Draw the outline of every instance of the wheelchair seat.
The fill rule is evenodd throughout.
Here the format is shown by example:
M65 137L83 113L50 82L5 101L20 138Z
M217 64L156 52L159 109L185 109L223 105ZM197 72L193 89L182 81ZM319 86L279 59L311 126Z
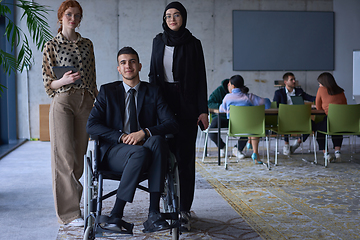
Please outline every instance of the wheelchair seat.
M84 230L84 239L94 239L97 237L103 237L108 234L133 234L133 225L122 220L119 224L120 228L120 231L104 227L104 222L107 216L101 215L102 209L102 201L116 195L117 189L114 190L104 195L103 192L103 188L104 180L110 180L121 181L122 173L112 171L106 167L100 161L99 152L99 139L95 136L91 136L91 138L94 142L94 151L89 151L87 155L84 158L84 216L86 216ZM176 160L173 154L170 151L168 162L167 173L166 171L165 178L164 190L161 196L161 215L169 222L172 239L179 239L180 231L180 220L179 197L180 191L178 169ZM147 175L145 172L141 177L137 188L147 192L149 192L148 187L139 184L147 179Z

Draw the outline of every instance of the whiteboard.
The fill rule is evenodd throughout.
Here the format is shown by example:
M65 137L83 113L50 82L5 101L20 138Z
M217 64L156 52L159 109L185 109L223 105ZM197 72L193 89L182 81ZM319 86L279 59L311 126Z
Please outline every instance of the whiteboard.
M360 50L354 50L353 53L353 96L360 96Z

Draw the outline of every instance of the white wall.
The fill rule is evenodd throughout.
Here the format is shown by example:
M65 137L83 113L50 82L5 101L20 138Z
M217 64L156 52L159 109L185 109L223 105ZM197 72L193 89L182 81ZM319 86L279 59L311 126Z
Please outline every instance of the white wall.
M338 84L344 89L348 104L354 104L356 103L353 97L353 50L360 49L360 0L334 0L335 22L335 41L336 45L335 50L335 70L332 72Z
M224 79L236 74L242 75L251 92L264 97L273 98L274 89L274 80L280 80L284 72L273 71L239 72L232 71L232 10L283 10L306 11L333 11L333 0L182 0L188 12L187 28L202 42L203 46L207 71L209 95L220 83ZM143 68L140 74L142 80L147 80L150 60L152 40L157 33L162 32L161 26L163 10L169 1L165 0L78 0L84 9L84 16L79 31L83 36L91 39L94 43L95 51L98 88L101 84L119 79L116 69L116 53L122 46L132 46L139 53ZM51 99L46 96L42 83L41 65L42 61L42 53L34 49L34 62L28 74L28 82L29 92L27 88L27 76L26 71L18 75L17 86L18 96L17 101L19 134L19 138L39 137L39 104L50 103ZM294 73L305 91L315 96L318 86L316 79L321 72L307 71L298 71ZM48 19L54 36L58 29L56 15L60 0L35 0L39 3L50 6L54 11L49 14ZM338 5L345 5L339 0L334 0ZM340 42L336 41L336 50ZM353 4L358 0L352 0Z

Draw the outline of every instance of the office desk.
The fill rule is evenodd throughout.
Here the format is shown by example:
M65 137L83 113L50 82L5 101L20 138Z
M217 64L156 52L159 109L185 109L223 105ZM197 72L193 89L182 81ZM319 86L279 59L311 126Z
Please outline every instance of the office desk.
M278 108L271 108L269 109L265 109L265 115L278 115ZM311 109L311 115L325 115L325 114L324 110ZM220 121L220 117L218 115L218 145L219 147L220 137L221 128ZM211 113L214 113L219 115L222 114L227 114L225 113L220 113L218 109L209 109L210 114ZM220 149L218 146L218 163L219 167L221 164Z
M278 108L271 108L269 109L265 109L265 115L278 115ZM311 115L323 115L325 114L324 110L311 109Z

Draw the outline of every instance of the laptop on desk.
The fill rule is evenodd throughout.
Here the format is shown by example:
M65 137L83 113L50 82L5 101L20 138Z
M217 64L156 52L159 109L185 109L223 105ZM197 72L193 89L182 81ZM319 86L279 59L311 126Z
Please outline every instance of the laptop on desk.
M291 96L291 99L293 103L293 105L304 105L304 101L302 97L303 96Z

